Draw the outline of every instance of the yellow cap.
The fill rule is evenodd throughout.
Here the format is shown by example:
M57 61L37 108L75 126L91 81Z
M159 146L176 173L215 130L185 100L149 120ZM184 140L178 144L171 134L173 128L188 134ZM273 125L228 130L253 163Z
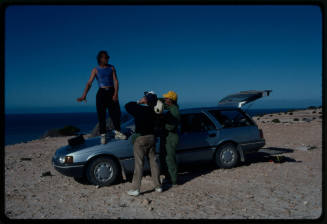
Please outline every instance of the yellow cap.
M177 94L173 91L168 91L168 93L164 94L163 95L164 98L167 98L173 100L177 102Z

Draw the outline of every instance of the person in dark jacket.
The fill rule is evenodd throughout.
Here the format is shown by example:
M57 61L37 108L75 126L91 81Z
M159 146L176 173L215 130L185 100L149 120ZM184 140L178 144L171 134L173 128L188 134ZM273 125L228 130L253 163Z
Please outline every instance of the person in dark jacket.
M136 102L130 102L125 105L126 111L131 114L134 118L135 124L135 133L132 137L133 146L134 154L134 173L132 183L132 189L127 192L130 196L138 196L140 193L140 189L141 181L143 174L143 165L144 157L147 156L149 160L151 172L151 175L155 191L158 192L162 192L160 180L160 172L159 167L156 161L155 153L156 149L155 132L154 128L155 124L156 114L154 108L157 103L157 96L152 92L145 92L143 98Z

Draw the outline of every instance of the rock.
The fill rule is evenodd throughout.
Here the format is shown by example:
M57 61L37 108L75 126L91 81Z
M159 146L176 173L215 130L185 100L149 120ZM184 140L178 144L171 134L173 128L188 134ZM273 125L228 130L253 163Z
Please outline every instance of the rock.
M150 206L148 209L148 210L152 211L153 209L154 208Z
M304 201L303 204L306 205L309 203L306 201Z
M76 135L79 131L80 133L80 129L71 125L68 125L60 129L51 129L46 132L43 136L43 138L49 137L53 137L68 136Z
M254 198L254 196L249 194L247 194L246 197L246 198L250 199L248 198Z
M295 148L295 149L303 151L307 151L310 150L318 148L316 146L306 145L302 144L302 145Z
M123 203L118 206L120 207L129 207L124 203Z
M45 138L52 137L58 137L62 136L60 135L58 130L60 129L53 129L46 131L43 136L43 138L47 137Z
M151 202L152 201L148 199L144 199L142 202L142 204L147 205L149 205Z
M313 120L308 118L307 118L303 118L302 121L304 121L309 122Z
M307 146L309 147L308 150L316 149L318 147L314 146Z
M294 149L296 149L302 151L308 151L309 147L304 145L305 146L301 145L303 146L299 146Z

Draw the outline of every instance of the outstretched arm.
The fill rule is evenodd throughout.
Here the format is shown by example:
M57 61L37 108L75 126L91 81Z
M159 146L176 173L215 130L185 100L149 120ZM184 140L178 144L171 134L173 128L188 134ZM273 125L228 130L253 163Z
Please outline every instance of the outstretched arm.
M77 101L82 102L82 101L86 101L86 97L88 92L92 85L94 79L96 75L97 70L96 69L95 67L92 71L89 79L84 90L82 97L78 98Z
M136 102L130 102L125 105L125 108L127 112L134 116L139 116L137 115L142 114L143 110L143 107L139 104L144 104L145 102L144 97L142 98Z
M118 93L119 85L116 71L114 67L115 66L112 66L113 72L113 78L115 91L113 96L113 100L116 101L118 101Z

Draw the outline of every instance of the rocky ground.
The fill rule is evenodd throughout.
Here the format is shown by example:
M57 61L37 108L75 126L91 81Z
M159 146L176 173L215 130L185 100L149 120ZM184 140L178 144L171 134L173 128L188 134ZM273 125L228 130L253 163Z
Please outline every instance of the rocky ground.
M250 219L270 218L275 219L317 219L322 213L322 130L321 109L267 115L253 118L263 130L267 145L257 153L248 157L247 162L233 169L217 169L210 164L191 167L181 167L179 175L182 184L174 188L166 189L161 193L152 192L150 177L145 177L142 181L142 194L136 198L128 196L126 192L132 184L128 181L108 187L97 188L91 185L78 183L74 179L62 175L55 171L51 164L51 158L57 148L66 144L69 137L58 137L41 139L5 147L5 214L12 219L27 218L37 219L44 218L143 218L165 219L169 218ZM274 154L284 155L285 163L275 163L271 161ZM41 176L49 171L50 175Z

